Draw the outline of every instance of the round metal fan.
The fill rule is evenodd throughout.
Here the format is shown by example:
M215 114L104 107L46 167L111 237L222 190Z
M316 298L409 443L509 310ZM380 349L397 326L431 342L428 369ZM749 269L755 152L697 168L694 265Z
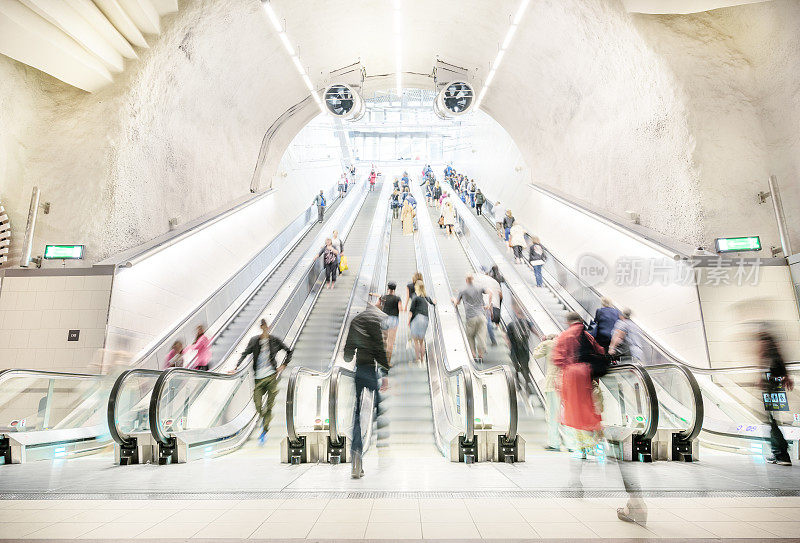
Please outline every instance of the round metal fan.
M325 106L330 113L335 116L346 119L350 119L363 114L364 106L363 101L356 91L355 91L347 85L342 83L338 83L330 86L325 90L324 97Z
M461 115L469 111L474 103L474 92L471 86L467 83L463 81L453 81L446 85L438 95L435 102L435 110L438 110L437 114L441 114L448 117Z

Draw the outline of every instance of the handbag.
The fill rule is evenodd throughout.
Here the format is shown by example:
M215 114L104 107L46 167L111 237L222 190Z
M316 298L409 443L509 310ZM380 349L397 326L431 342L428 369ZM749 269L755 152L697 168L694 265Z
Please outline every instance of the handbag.
M342 256L339 265L339 272L341 273L348 269L347 258L346 256Z

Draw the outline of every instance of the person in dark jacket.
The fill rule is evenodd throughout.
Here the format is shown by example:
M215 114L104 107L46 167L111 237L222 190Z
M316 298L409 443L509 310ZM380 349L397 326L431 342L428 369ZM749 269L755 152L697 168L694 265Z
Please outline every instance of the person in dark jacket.
M386 375L390 368L382 336L381 325L386 315L374 306L368 305L366 309L355 317L350 323L344 350L344 358L348 363L355 356L356 363L355 378L355 409L353 421L353 432L351 448L352 477L357 479L363 476L361 457L363 449L361 430L361 402L364 388L374 395L374 410L378 413L379 399L378 389L381 376L379 372L383 374L382 390L387 386Z
M786 392L794 389L794 382L789 375L776 337L769 330L761 330L756 335L758 351L762 365L766 370L762 384L763 393L765 397L785 398ZM774 415L774 410L767 409L767 416L770 427L770 441L772 456L768 458L766 462L786 466L792 465L788 448L788 443L784 436ZM765 407L775 404L771 402L765 401Z
M292 357L292 350L280 339L269 334L269 325L265 319L261 319L260 325L262 333L250 339L246 348L242 353L234 371L238 370L240 366L247 356L252 356L252 360L255 382L253 396L256 410L262 421L262 432L259 437L259 442L263 445L272 417L272 411L278 391L278 382L280 375L290 362ZM277 354L283 350L286 354L283 362L278 366L277 361ZM267 397L266 405L262 400L266 393Z
M592 333L597 343L607 352L611 341L616 323L620 316L619 310L615 308L609 298L604 297L601 301L602 307L597 309L594 318L594 323Z

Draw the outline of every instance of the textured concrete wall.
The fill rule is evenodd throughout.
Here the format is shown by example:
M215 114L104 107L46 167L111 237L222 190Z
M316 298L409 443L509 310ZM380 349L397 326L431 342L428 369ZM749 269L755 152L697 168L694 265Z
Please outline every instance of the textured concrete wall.
M13 251L18 252L32 185L40 186L43 200L52 202L52 213L39 219L34 254L41 254L45 243L86 243L86 263L95 261L164 233L172 216L186 222L248 192L264 132L279 115L306 93L299 77L276 79L275 73L291 73L291 63L270 27L259 2L182 2L180 13L163 19L164 31L110 87L90 95L1 56L0 59L0 190L17 232ZM294 206L316 187L294 186L286 212L294 216ZM278 134L278 159L298 128L291 127L291 135Z

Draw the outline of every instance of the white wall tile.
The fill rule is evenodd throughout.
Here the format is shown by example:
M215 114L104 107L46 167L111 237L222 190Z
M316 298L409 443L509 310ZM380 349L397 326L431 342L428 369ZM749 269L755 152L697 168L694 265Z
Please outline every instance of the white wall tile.
M73 296L71 307L73 309L100 309L92 306L92 291L74 291Z
M10 341L10 347L14 348L23 349L21 348L28 349L29 330L13 330Z
M83 290L85 282L86 276L66 276L65 279L65 290L74 291L79 290Z
M22 312L15 310L4 311L4 315L2 323L2 328L7 330L11 330L19 328L21 322Z
M102 276L86 276L83 288L84 290L103 291L110 292L112 284L112 275L106 275Z
M43 288L44 291L53 292L57 292L62 291L66 289L66 276L51 276L47 277Z
M37 310L45 310L52 309L53 307L54 300L51 292L41 291L35 293L34 308Z
M72 303L74 292L66 290L59 292L55 292L53 296L53 309L59 309L63 310L72 309Z
M35 349L45 349L48 345L49 331L45 329L37 329L35 330L30 330L28 341L28 347Z
M41 328L45 329L56 328L60 327L61 310L47 310L42 312Z
M110 295L109 291L96 291L91 291L91 309L100 310L107 309L109 305Z
M80 319L80 312L70 309L60 311L59 327L65 330L71 329L75 329L79 327Z
M36 293L31 291L27 291L23 292L20 292L16 303L16 308L20 310L31 310L35 309L36 297Z

